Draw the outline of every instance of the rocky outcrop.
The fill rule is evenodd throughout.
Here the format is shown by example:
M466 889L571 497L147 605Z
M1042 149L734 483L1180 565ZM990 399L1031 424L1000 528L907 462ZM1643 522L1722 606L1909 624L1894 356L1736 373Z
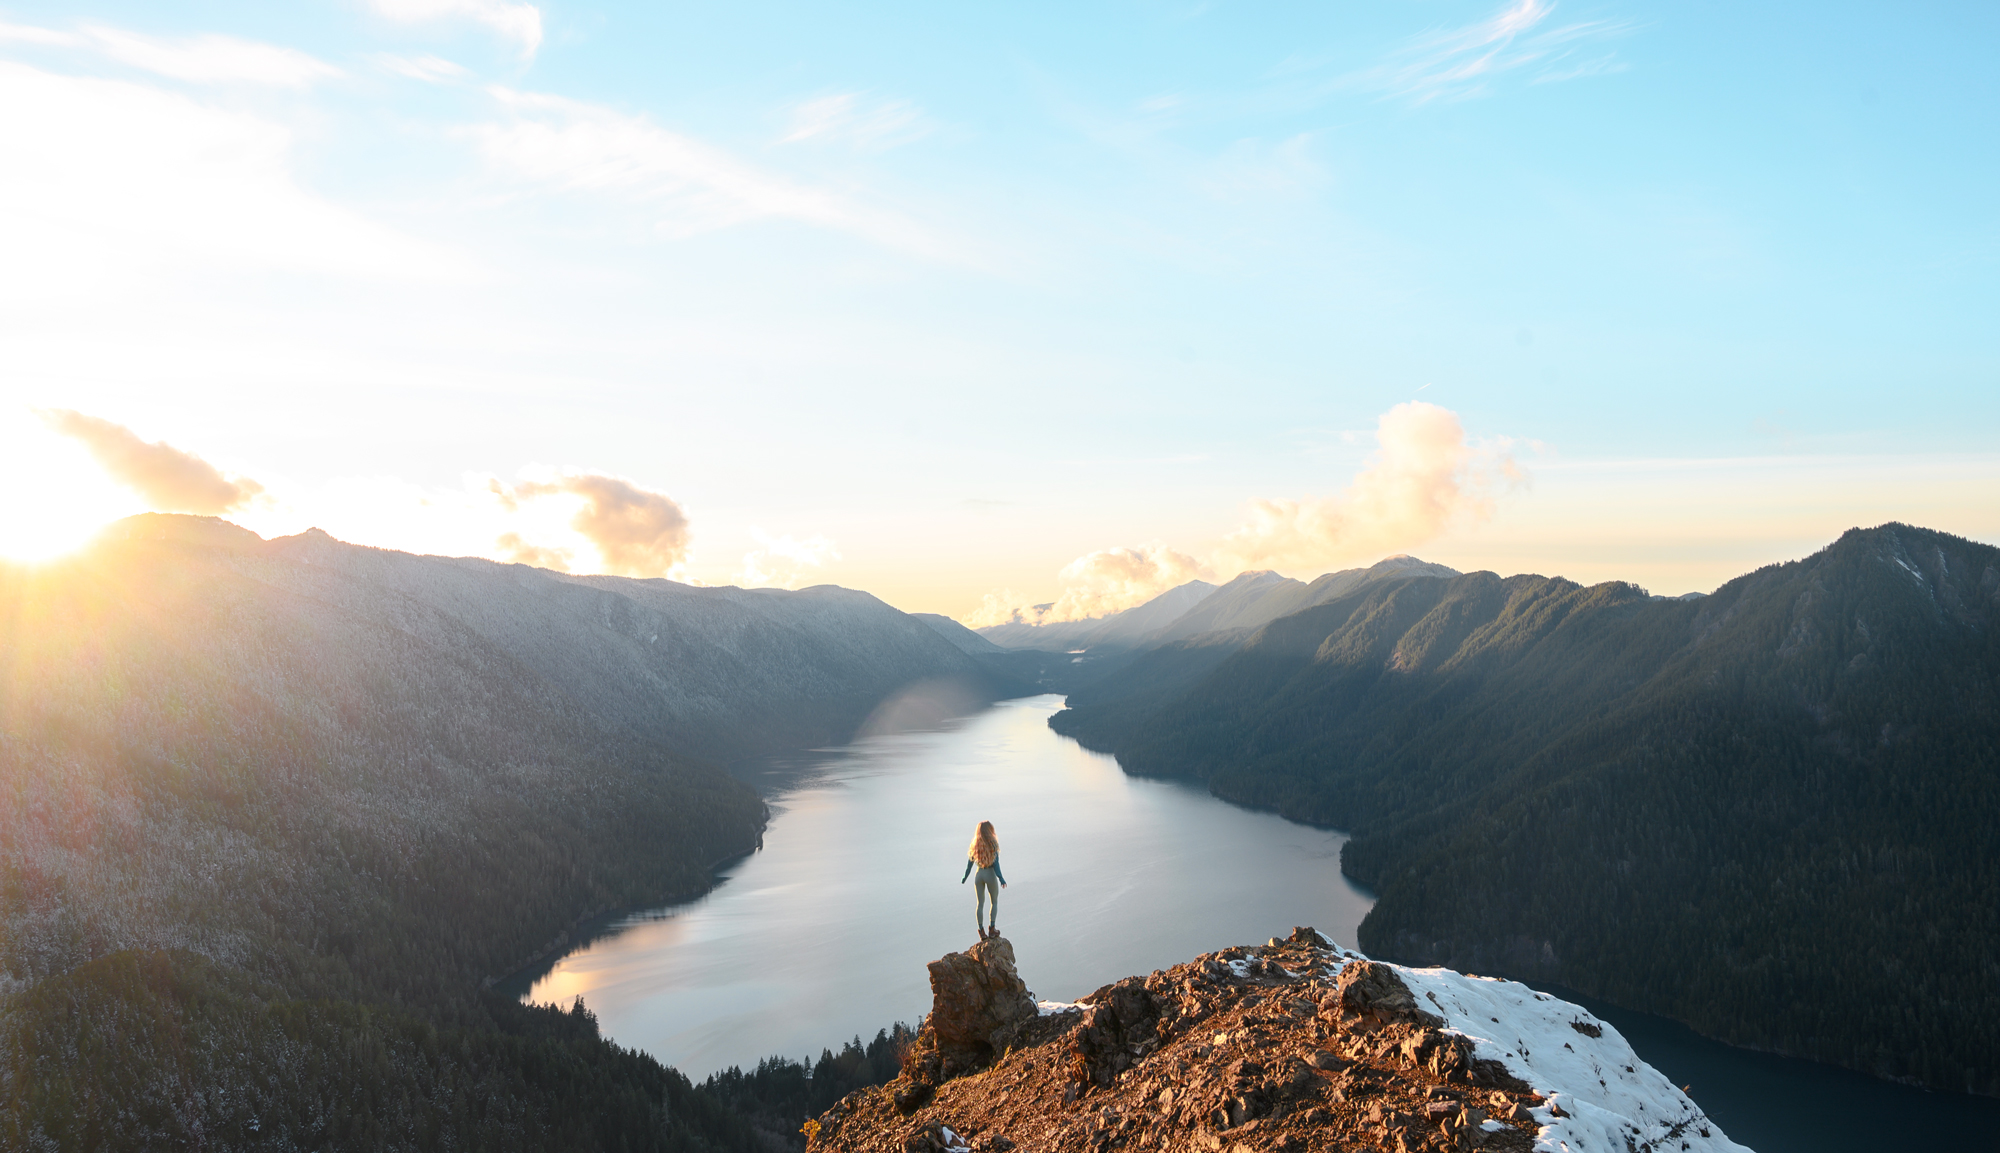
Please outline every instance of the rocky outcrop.
M991 1047L996 1033L1038 1013L1035 1000L1018 973L1013 947L1005 937L996 937L982 941L965 952L953 953L927 965L935 1004L927 1023L941 1044L956 1047Z
M1638 1059L1615 1031L1581 1009L1517 984L1372 962L1301 928L1260 948L1229 948L1165 970L1108 984L1073 1005L1043 1003L1026 1016L1011 944L998 940L931 963L935 1006L894 1083L850 1094L810 1126L810 1153L934 1153L1133 1149L1371 1153L1527 1153L1536 1148L1741 1153L1681 1092Z
M1023 1043L1041 1023L1037 1003L1018 973L1012 945L1005 937L994 937L928 964L934 1006L903 1061L904 1074L890 1089L898 1107L908 1112L928 1100L937 1085L989 1065L995 1056Z

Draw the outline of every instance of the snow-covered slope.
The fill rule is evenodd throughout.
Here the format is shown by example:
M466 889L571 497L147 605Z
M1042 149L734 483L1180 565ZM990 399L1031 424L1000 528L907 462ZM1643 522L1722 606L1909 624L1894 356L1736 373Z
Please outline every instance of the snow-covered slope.
M1639 1057L1615 1027L1582 1008L1517 982L1464 974L1450 969L1391 966L1415 996L1419 1009L1440 1018L1443 1031L1462 1035L1472 1042L1474 1058L1495 1060L1547 1100L1532 1111L1540 1130L1534 1149L1539 1153L1630 1153L1634 1151L1749 1151L1726 1136L1681 1089ZM1335 947L1325 973L1335 978L1346 964L1367 959L1360 953Z

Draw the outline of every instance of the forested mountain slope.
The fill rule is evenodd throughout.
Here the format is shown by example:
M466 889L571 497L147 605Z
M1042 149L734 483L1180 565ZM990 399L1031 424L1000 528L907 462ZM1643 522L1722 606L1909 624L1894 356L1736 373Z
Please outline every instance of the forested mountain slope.
M1670 1014L1714 1036L1958 1090L2000 1094L2000 711L2000 550L1939 533L1889 524L1851 533L1807 560L1760 569L1697 601L1660 601L1631 586L1479 574L1389 580L1265 626L1239 647L1169 646L1144 655L1115 677L1078 693L1052 724L1141 774L1201 777L1222 797L1353 830L1343 868L1381 895L1361 930L1363 948L1407 960L1551 979L1629 1006Z
M243 576L335 606L375 613L398 627L420 632L439 621L467 629L565 692L604 724L688 754L727 760L758 752L846 740L875 706L901 686L922 678L961 678L976 690L997 694L1019 688L971 660L932 628L866 593L827 585L798 590L710 588L609 576L573 576L476 559L428 557L348 545L315 531L241 552L235 566Z
M177 1065L196 1047L212 1076L248 1078L280 1052L313 1069L315 1046L364 1044L380 1061L321 1063L369 1094L420 1065L445 1084L504 1086L583 1058L596 1063L579 1084L527 1096L556 1114L528 1116L440 1095L409 1097L409 1123L439 1144L473 1138L563 1147L562 1110L616 1109L603 1094L650 1093L630 1115L663 1148L748 1140L740 1126L672 1135L655 1122L679 1075L597 1041L594 1029L480 1001L484 979L511 971L585 913L701 891L716 860L754 847L766 813L756 794L704 759L844 738L902 684L943 676L978 685L986 674L929 628L864 595L831 588L784 594L596 578L358 548L315 534L266 542L222 522L180 517L136 518L78 557L42 568L0 568L0 1103L0 1147L39 1132L60 1144L176 1142L225 1123L244 1102ZM267 1085L262 1116L294 1119L286 1141L371 1147L365 1125L342 1136L336 1116ZM459 1029L458 1049L426 1055L426 1030Z

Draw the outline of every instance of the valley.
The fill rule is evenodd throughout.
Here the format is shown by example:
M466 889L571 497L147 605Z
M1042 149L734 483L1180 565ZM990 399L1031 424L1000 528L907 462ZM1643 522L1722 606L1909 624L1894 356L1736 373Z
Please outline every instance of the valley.
M1993 962L1998 550L1904 525L1853 532L1807 560L1761 569L1700 598L1658 598L1631 586L1457 572L1406 557L1305 582L1254 574L1052 636L1020 624L976 632L847 590L704 588L359 548L315 532L267 541L214 518L145 516L60 563L2 571L0 722L0 1147L91 1145L756 1149L772 1138L762 1090L702 1088L689 1078L861 1039L923 1010L917 958L964 945L970 890L951 884L972 819L997 821L1011 872L1001 923L1036 952L1041 995L1063 999L1280 924L1315 924L1387 960L1545 981L1687 1023L1713 1038L1990 1099L2000 988Z

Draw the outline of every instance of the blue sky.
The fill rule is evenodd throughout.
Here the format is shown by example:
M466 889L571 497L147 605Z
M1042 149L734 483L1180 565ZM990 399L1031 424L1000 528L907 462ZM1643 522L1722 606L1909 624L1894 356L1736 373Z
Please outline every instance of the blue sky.
M352 0L293 4L0 4L0 143L18 162L0 171L0 337L14 352L0 428L15 483L47 492L0 535L43 554L112 516L174 502L38 412L77 410L257 483L226 515L268 534L316 525L361 542L729 583L847 583L911 609L993 614L1038 601L1103 612L1176 580L1271 564L1302 576L1406 551L1462 567L1629 579L1672 594L1812 550L1846 527L1897 518L2000 541L1996 73L1981 54L2000 30L1991 6L1392 3L1364 5L593 5L503 0ZM611 538L601 474L628 486L646 547Z

